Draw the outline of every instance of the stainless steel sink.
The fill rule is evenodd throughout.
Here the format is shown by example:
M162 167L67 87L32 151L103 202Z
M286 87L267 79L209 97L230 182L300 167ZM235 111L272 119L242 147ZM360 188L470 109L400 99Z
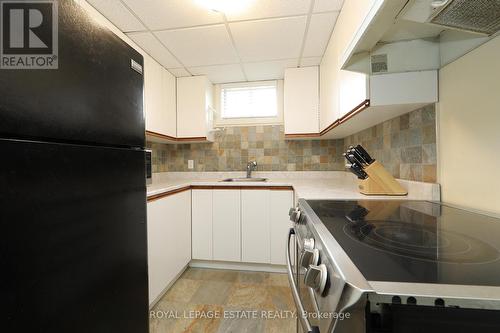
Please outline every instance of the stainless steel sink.
M223 182L263 182L267 181L267 178L248 178L244 177L246 178L228 178L221 181Z

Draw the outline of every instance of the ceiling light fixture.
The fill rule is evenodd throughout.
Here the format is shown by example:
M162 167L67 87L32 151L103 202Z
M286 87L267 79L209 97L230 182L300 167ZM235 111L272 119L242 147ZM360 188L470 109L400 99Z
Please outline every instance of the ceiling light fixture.
M256 0L194 0L197 4L205 8L218 12L226 14L232 14L239 13L243 11L249 7L251 3Z

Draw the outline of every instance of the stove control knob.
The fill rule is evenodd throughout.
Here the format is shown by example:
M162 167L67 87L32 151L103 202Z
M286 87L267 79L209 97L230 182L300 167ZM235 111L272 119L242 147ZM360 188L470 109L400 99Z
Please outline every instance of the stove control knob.
M318 266L314 265L310 265L308 269L305 274L304 281L305 285L315 290L321 295L324 291L326 286L327 276L328 275L326 265L322 264Z
M290 220L295 223L299 223L301 215L301 211L297 208L292 211L291 210L289 214L290 216Z
M315 247L315 242L314 238L305 238L303 242L303 248L307 250L313 250Z
M307 269L312 265L316 266L319 262L319 250L317 249L304 249L301 256L300 261L300 266Z

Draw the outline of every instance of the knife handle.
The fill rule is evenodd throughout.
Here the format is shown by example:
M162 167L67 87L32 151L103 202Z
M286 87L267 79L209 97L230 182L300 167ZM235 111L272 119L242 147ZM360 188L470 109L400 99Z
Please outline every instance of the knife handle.
M365 159L363 155L359 153L356 149L352 148L354 149L350 149L349 152L350 154L354 155L354 156L362 166L364 165L368 165L369 164L367 160Z
M368 163L369 164L373 163L375 161L369 154L361 145L357 145L354 149L361 155L363 156L363 157Z

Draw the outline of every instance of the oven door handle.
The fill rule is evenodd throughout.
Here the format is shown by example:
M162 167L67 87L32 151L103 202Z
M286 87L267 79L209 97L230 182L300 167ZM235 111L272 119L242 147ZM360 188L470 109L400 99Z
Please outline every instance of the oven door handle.
M287 238L286 251L286 255L287 269L289 282L291 286L293 299L298 310L298 318L303 329L307 333L320 333L318 326L311 326L311 325L306 315L302 302L301 302L295 279L293 275L291 258L290 251L290 244L291 236L296 234L293 228L290 228Z

